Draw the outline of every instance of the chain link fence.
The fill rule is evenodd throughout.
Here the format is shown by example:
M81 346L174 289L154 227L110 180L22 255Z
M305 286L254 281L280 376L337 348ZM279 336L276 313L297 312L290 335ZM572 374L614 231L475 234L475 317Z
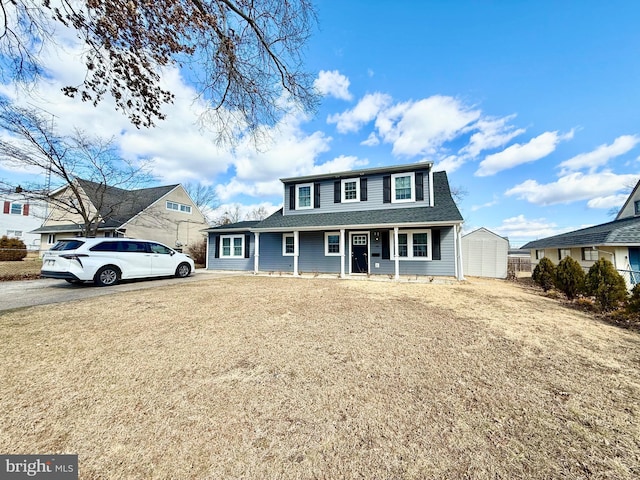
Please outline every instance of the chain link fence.
M11 249L0 249L0 277L0 281L39 278L42 262L38 252L28 251L26 257L21 260L13 261L1 260L2 259L14 257L16 253L23 252L25 250Z

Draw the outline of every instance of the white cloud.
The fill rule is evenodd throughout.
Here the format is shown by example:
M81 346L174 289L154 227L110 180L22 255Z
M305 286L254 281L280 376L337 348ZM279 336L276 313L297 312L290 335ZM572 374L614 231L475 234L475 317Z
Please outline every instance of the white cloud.
M394 155L408 156L434 154L444 143L457 137L465 127L480 117L481 112L465 105L455 98L444 96L437 95L414 102L407 102L381 112L376 121L379 134L385 142L393 144L393 151Z
M509 169L525 163L533 162L547 156L555 150L560 141L567 140L573 138L573 130L565 134L560 135L557 131L551 132L546 132L532 139L527 144L515 144L508 147L502 151L488 156L481 162L479 167L475 174L477 176L488 176L493 175L503 170Z
M335 123L338 132L343 133L356 132L364 125L374 120L381 110L389 105L392 99L389 95L378 93L374 93L365 95L354 108L339 114L330 115L327 119L328 124Z
M374 132L371 132L367 139L361 142L360 144L364 146L376 146L380 144L380 140Z
M492 201L479 205L474 205L471 207L471 211L476 211L484 208L488 208L496 205L499 203L497 198L494 195L494 199Z
M327 96L332 96L339 99L346 100L351 100L352 96L349 90L350 82L348 78L341 74L336 70L331 71L320 71L317 79L315 80L314 85L315 89L321 94Z
M476 132L471 135L469 143L466 147L462 148L459 153L474 158L478 156L481 151L498 148L506 145L509 141L525 132L525 129L517 129L508 123L515 118L515 114L500 118L480 118L472 127Z
M451 173L455 171L461 167L465 163L466 159L465 157L453 155L450 155L442 159L437 162L434 167L434 171L445 171Z
M535 180L530 179L506 191L505 195L519 198L534 204L544 206L562 203L567 204L577 201L594 199L598 197L609 196L625 188L630 184L635 184L639 175L626 174L620 175L609 172L593 174L584 174L577 172L557 179L558 181L542 185Z
M611 145L601 145L591 152L580 154L560 163L559 167L564 169L563 174L571 171L575 171L587 168L591 173L595 172L597 168L606 165L612 159L625 154L634 148L640 141L640 137L633 135L624 135L615 139Z
M572 230L574 228L570 228L559 229L556 223L551 222L544 218L530 219L521 214L517 216L504 219L501 225L488 228L492 231L502 236L508 237L511 242L522 243L529 240L546 237Z
M608 209L620 207L624 204L627 199L629 195L627 194L618 194L614 195L610 195L601 197L597 197L592 199L587 202L587 206L590 208Z

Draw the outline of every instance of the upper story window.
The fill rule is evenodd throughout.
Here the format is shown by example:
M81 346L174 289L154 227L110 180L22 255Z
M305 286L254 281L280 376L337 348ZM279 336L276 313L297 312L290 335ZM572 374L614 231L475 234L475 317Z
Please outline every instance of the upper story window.
M563 258L571 256L571 250L567 248L560 248L562 249L558 249L559 260L562 260Z
M599 253L597 249L595 248L587 247L583 247L582 250L582 259L586 261L597 261L599 258Z
M341 181L342 189L342 202L356 202L360 200L360 179L344 179Z
M166 201L166 208L169 210L177 211L185 213L191 214L192 210L191 206L171 201Z
M415 176L413 172L408 174L396 174L392 175L392 202L408 202L415 201Z
M401 173L385 176L383 178L383 203L400 203L424 201L424 172L410 172L408 173Z
M634 202L635 215L640 215L640 200Z
M312 197L313 199L313 190L314 186L311 182L307 184L302 184L296 185L296 209L309 209L313 208Z
M4 214L21 215L25 216L29 215L29 204L18 203L16 202L5 201L3 211Z
M545 251L542 249L537 249L535 252L535 256L537 260L538 260L545 257Z

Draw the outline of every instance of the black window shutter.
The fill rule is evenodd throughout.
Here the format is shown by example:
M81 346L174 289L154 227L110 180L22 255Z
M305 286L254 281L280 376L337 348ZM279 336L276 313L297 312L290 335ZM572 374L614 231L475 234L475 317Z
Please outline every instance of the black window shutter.
M314 208L320 208L320 183L314 183Z
M341 203L341 180L336 180L338 181L334 181L334 203Z
M432 260L441 260L441 230L432 230Z
M245 234L244 239L244 258L249 258L250 256L250 234Z
M384 176L383 179L383 203L391 203L391 177L390 175L388 176Z
M423 173L418 171L415 175L416 200L416 201L420 201L424 200L424 190Z
M581 248L581 258L583 261L586 260L585 255L585 248Z
M562 260L561 253L561 249L558 249L558 260Z
M367 201L367 178L361 178L360 181L360 201Z
M295 185L290 185L289 188L289 209L291 210L295 210Z
M215 249L214 256L215 258L219 258L220 254L220 237L218 234L215 238Z
M385 259L390 259L390 232L388 231L382 231L381 233L382 247L382 258Z

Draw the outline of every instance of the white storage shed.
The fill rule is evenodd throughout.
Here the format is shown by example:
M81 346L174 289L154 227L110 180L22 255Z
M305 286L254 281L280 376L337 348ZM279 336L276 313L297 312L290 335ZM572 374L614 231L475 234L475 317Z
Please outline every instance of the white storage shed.
M499 236L485 228L480 228L462 237L463 268L465 275L495 278L507 278L507 273L509 242L507 238Z

